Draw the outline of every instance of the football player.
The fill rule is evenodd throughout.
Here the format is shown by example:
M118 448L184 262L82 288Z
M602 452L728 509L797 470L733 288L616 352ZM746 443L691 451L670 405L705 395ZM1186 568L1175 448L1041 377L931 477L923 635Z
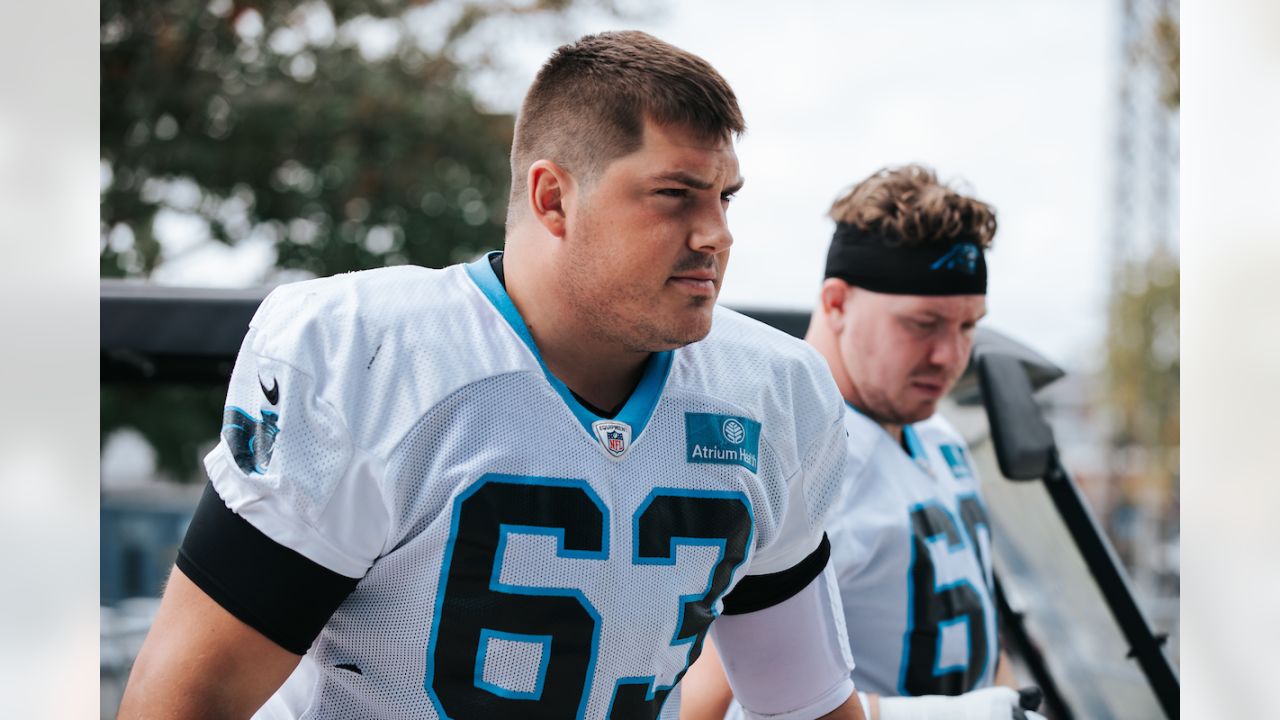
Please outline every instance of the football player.
M848 432L847 477L828 531L849 637L858 657L852 675L870 720L1004 720L1037 716L1038 692L1019 693L1010 688L1014 681L1000 650L992 576L990 527L965 440L935 410L968 365L975 325L986 314L986 252L997 230L994 209L941 183L929 168L910 165L879 171L836 199L829 214L837 225L829 250L819 306L813 312L806 340L823 354L846 402L845 421ZM721 718L731 695L710 649L686 679L686 717Z
M641 32L592 35L558 49L539 71L516 120L505 250L441 270L400 266L287 285L272 291L251 322L230 382L220 444L204 461L210 478L126 691L120 717L414 718L675 718L679 711L679 682L712 631L751 715L786 718L861 718L824 526L843 477L846 425L838 390L819 353L797 340L715 305L732 242L725 217L742 180L733 143L745 126L731 87L706 61Z

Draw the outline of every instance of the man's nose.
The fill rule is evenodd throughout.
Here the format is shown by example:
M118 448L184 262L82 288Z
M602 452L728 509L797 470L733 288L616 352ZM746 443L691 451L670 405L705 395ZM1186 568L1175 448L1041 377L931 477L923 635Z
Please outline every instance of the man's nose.
M968 360L968 352L969 344L962 333L946 333L934 343L930 358L932 364L949 369L954 369L958 366L963 366Z
M727 216L723 207L717 207L715 211L705 213L698 223L690 237L689 245L692 250L702 253L718 254L729 249L733 242L733 238L727 223Z

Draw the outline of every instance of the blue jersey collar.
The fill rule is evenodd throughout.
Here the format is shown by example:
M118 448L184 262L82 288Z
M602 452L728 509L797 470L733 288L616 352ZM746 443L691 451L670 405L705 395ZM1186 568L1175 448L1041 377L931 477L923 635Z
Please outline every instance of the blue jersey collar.
M587 432L594 437L593 423L606 420L582 405L563 382L549 371L523 318L494 272L491 262L494 253L490 253L465 266L468 275L523 342L537 361L549 383ZM624 405L612 421L630 425L632 438L638 438L652 415L666 383L674 356L674 351L652 353L647 362L641 379Z

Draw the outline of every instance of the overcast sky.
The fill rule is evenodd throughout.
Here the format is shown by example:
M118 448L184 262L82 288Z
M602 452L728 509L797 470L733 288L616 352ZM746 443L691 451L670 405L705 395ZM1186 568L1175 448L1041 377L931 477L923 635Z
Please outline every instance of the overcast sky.
M1072 370L1097 366L1104 331L1115 98L1120 3L1103 0L828 2L797 0L783 5L762 0L665 2L658 13L634 20L575 15L571 32L641 28L706 58L728 79L738 96L749 127L737 150L747 182L729 213L736 242L721 299L727 305L807 309L815 299L832 224L824 215L836 193L883 166L918 161L935 167L944 180L963 181L971 193L998 209L999 229L989 261L989 325L1018 337ZM514 112L539 65L561 41L544 26L527 22L494 28L502 69L477 78L482 101L494 110ZM273 259L270 246L250 241L232 250L213 243L156 272L157 282L206 285L215 273L226 284L250 284ZM169 216L179 237L183 219Z
M1095 364L1105 325L1112 136L1119 4L1097 0L1006 0L779 3L748 0L736 2L668 2L662 17L648 21L587 20L579 25L586 32L631 25L705 57L726 77L739 97L749 128L738 149L746 184L729 212L736 243L721 298L727 304L808 308L815 298L832 226L824 214L838 192L883 166L918 161L934 166L942 177L966 182L973 194L997 207L1000 228L990 257L989 325L1017 336L1072 369ZM540 63L556 47L553 39L525 36L505 44L513 69L499 81L480 85L484 98L499 107L513 111Z

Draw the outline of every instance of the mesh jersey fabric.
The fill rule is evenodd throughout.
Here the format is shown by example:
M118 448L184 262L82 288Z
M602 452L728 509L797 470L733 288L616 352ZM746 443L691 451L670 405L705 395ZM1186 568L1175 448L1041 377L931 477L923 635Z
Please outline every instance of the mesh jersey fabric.
M839 396L823 360L803 343L734 312L717 307L708 338L651 360L651 371L619 416L633 418L629 447L615 458L592 431L589 411L567 400L545 369L483 261L439 270L402 266L282 286L271 293L254 317L232 375L227 403L252 421L271 417L278 426L268 453L261 444L247 463L225 438L205 460L212 484L230 508L272 539L360 583L332 616L296 671L257 716L275 718L495 716L545 717L677 716L679 691L670 692L724 596L742 577L785 570L814 551L841 484L846 442ZM694 430L704 418L723 419L724 438L747 443L759 429L754 464L714 456L693 462ZM275 403L263 395L279 387Z
M850 641L859 662L851 675L858 690L888 696L937 694L954 695L991 684L999 652L996 611L992 589L991 536L976 474L963 439L939 414L904 429L908 452L876 423L851 408L846 408L849 448L845 484L828 530Z

